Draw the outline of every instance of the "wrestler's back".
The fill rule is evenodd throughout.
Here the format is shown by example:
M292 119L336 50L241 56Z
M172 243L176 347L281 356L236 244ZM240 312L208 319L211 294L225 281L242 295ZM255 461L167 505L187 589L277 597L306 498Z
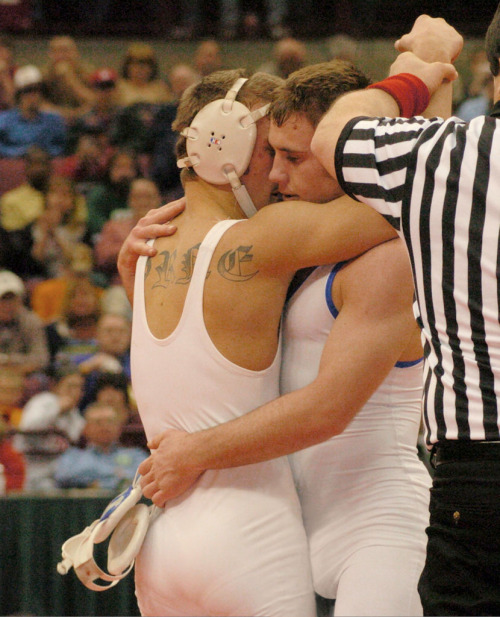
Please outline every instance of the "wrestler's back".
M267 463L205 473L189 492L167 504L164 511L152 525L136 563L136 585L140 609L145 614L178 615L234 615L313 616L314 606L307 546L300 509L287 459L281 458ZM133 387L148 438L169 427L190 431L199 430L234 418L277 396L280 364L280 353L274 340L274 357L267 367L257 371L242 367L224 357L207 331L205 278L220 237L234 222L226 221L217 225L210 231L199 250L179 322L166 338L156 338L148 327L144 298L144 261L139 261L136 279L132 349L132 367ZM231 319L228 313L218 318Z

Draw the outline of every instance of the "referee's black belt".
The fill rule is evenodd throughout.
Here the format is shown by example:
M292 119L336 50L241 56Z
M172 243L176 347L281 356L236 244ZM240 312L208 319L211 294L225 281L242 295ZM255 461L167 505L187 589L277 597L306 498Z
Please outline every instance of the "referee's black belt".
M432 449L431 454L431 462L434 467L444 463L461 462L481 460L498 460L500 463L500 441L442 441L435 444Z

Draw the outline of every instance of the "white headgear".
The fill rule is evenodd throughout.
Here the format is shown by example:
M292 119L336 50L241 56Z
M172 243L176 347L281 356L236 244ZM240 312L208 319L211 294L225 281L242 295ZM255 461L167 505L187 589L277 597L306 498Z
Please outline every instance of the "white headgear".
M238 202L247 216L252 216L257 211L245 187L239 179L246 171L255 146L257 134L256 122L267 114L269 103L251 112L244 104L234 100L247 78L239 78L227 93L224 99L218 99L208 104L197 113L189 127L180 132L186 139L186 147L188 156L177 161L178 167L193 167L198 176L213 184L230 184Z
M72 566L77 576L86 587L95 591L103 591L114 586L131 571L152 518L161 511L156 507L137 503L142 496L139 480L140 476L137 474L133 484L109 503L100 517L79 534L71 537L62 546L62 561L57 564L58 573L65 575ZM103 571L96 563L93 555L94 545L107 539L112 534L109 542L107 563L110 574ZM93 581L101 579L111 584L100 585Z

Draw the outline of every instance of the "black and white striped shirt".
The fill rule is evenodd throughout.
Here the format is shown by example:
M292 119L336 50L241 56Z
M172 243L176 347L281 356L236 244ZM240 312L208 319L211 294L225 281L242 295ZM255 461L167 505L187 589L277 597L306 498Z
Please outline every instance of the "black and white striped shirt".
M425 356L424 389L424 420L428 445L440 440L500 440L499 398L500 392L500 119L482 116L466 123L456 118L444 120L409 119L354 119L344 128L336 150L336 170L341 185L347 193L373 207L385 216L405 240L412 264L416 293L415 314L422 330Z

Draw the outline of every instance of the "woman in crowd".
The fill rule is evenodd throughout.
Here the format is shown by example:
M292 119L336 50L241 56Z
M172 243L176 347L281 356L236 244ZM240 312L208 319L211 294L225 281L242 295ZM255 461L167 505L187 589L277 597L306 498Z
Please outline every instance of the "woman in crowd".
M159 77L159 64L154 49L149 45L142 43L133 43L128 49L121 70L122 79L118 82L117 95L118 104L124 107L141 102L152 103L156 104L170 102L173 98L172 93L166 82Z

